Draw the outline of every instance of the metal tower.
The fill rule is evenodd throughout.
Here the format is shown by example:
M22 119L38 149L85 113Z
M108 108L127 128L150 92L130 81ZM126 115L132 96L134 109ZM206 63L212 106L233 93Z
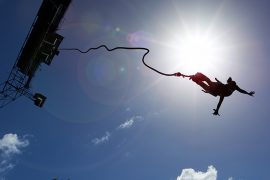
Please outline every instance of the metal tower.
M58 48L64 37L56 33L58 27L68 7L72 0L43 0L42 4L37 14L31 27L10 73L8 78L5 82L0 85L0 108L5 106L22 96L25 96L33 100L35 105L42 107L46 99L46 97L40 93L33 94L31 91L30 86L31 81L34 76L37 69L43 63L50 65L54 56L59 54Z

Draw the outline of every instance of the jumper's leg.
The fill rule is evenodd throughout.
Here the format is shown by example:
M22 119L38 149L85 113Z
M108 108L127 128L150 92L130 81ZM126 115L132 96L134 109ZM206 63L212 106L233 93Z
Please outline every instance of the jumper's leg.
M209 86L212 82L208 77L203 74L199 72L198 72L191 78L194 82L199 81L206 81Z
M205 92L209 92L210 90L210 86L208 86L212 84L212 82L208 77L203 74L199 72L197 73L193 76L191 77L192 81L194 81L195 82L203 88Z

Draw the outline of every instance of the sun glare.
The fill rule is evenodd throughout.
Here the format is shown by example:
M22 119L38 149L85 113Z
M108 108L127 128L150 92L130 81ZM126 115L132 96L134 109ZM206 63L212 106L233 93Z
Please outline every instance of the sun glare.
M178 58L179 66L184 73L191 74L195 73L199 71L206 73L209 73L216 69L217 64L221 62L219 61L224 58L224 54L222 52L222 44L218 40L218 38L209 34L202 32L190 32L180 36L178 34L177 38L174 38L174 44L173 48L175 49L174 58Z

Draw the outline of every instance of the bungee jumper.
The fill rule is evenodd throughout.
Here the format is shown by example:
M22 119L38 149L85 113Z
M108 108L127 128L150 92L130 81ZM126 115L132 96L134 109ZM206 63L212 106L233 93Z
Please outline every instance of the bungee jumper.
M96 50L101 48L105 48L108 51L112 51L120 49L125 50L142 50L146 51L143 55L142 60L143 64L150 69L164 76L173 76L186 78L187 77L203 88L202 92L208 93L216 97L216 96L220 96L219 102L218 103L216 109L213 109L214 111L213 115L219 115L219 110L224 98L230 96L235 90L240 91L238 92L252 96L256 93L254 91L248 92L242 89L237 85L235 81L233 81L231 77L228 78L227 83L228 84L224 84L221 82L216 78L215 77L215 82L210 80L208 77L203 74L199 72L194 75L186 75L179 72L170 74L162 72L152 67L145 63L145 56L151 51L147 48L139 47L116 47L111 49L109 48L105 45L100 45L100 46L93 48L89 48L88 50L84 51L81 50L77 48L67 48L59 49L61 52L61 50L74 51L78 51L81 53L87 53L92 50Z
M203 88L202 92L208 93L216 97L216 96L220 96L216 109L212 109L214 110L213 115L217 115L220 116L219 114L219 110L224 98L229 96L236 90L241 93L246 94L250 96L252 96L256 93L254 91L248 92L242 89L237 85L235 81L233 81L231 77L228 78L227 83L228 84L224 84L221 82L216 78L215 77L216 82L211 81L208 77L203 74L199 72L198 72L194 75L186 75L179 72L171 74L169 74L163 73L146 64L143 57L142 62L143 60L144 65L160 74L167 76L174 76L181 77L186 78L184 77L189 77L189 79L193 81ZM148 50L147 54L150 51Z
M224 97L227 97L231 95L236 90L241 93L246 94L250 96L252 96L256 93L253 91L248 92L242 89L237 85L235 81L233 81L231 77L229 77L226 84L224 84L221 82L216 78L214 79L216 80L215 82L210 80L208 77L203 74L199 72L194 75L188 76L184 76L180 73L179 72L178 76L189 77L193 81L203 88L202 92L208 93L216 97L217 96L219 96L220 97L216 109L213 109L214 111L213 115L219 115L219 110L222 103L224 99Z

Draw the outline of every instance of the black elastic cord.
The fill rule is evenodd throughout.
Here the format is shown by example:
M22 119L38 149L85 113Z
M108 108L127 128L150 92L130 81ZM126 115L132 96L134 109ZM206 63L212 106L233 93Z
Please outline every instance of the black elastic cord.
M142 59L143 64L150 69L162 75L167 76L177 76L190 77L185 75L184 75L178 72L179 73L175 73L169 74L161 72L145 63L145 56L151 51L147 48L137 47L117 47L110 49L105 45L101 45L95 48L89 48L88 50L84 51L81 50L77 48L63 48L58 50L62 51L60 50L75 51L79 51L81 53L87 53L92 50L96 50L103 47L104 48L108 51L113 51L118 49L131 50L142 50L146 51L143 56Z

